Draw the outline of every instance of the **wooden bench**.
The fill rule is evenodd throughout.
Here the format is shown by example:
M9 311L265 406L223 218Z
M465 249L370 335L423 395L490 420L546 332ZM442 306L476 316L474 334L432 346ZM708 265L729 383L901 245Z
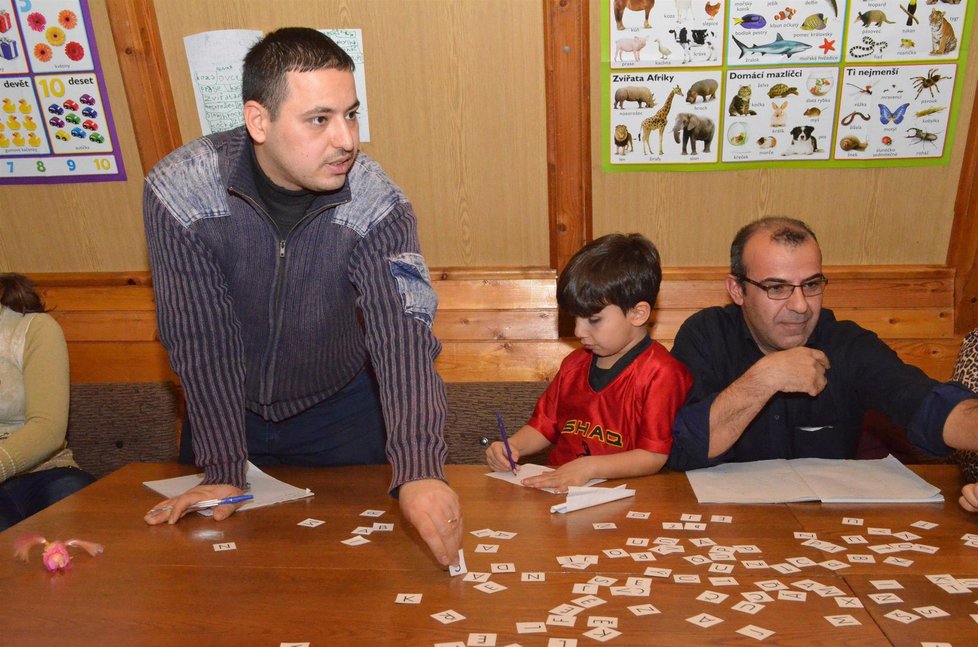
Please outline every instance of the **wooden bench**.
M477 271L449 269L433 271L433 280L440 302L434 329L444 348L436 366L447 382L548 381L574 344L570 323L559 321L554 293L555 279L552 270ZM149 273L100 273L92 274L31 274L65 331L69 346L73 383L176 381L157 335L152 288ZM876 332L906 361L918 366L937 379L949 377L961 339L953 330L953 270L935 266L890 266L886 267L826 267L831 281L825 295L825 306L834 309L839 319L850 319ZM727 303L722 268L666 269L654 319L653 336L670 348L678 327L689 315L706 306Z
M450 411L447 432L451 462L482 462L481 437L498 438L494 412L499 408L509 429L516 430L527 420L536 400L566 354L576 346L570 322L559 320L554 292L555 278L553 270L480 271L445 269L431 272L440 303L434 329L444 348L436 364L448 387ZM135 419L121 394L134 383L168 383L179 403L176 381L157 335L151 279L148 273L98 273L90 274L31 274L67 336L71 365L73 409L99 400L98 414L74 412L73 443L91 443L92 450L78 446L79 457L101 473L119 462L152 455L134 447L135 436L125 436L125 418ZM850 319L878 333L904 360L918 366L937 379L948 379L962 338L953 331L953 270L934 266L895 266L891 267L826 267L830 282L824 301L840 319ZM682 321L702 307L728 302L722 283L724 268L666 269L652 328L653 336L669 348ZM107 402L125 412L114 432L98 419L108 416ZM160 415L174 425L174 443L153 449L168 452L175 446L178 410L167 404ZM133 397L157 397L149 386L145 393L134 392ZM104 465L94 462L102 457L116 457ZM143 422L128 426L134 433ZM80 431L82 415L88 431Z

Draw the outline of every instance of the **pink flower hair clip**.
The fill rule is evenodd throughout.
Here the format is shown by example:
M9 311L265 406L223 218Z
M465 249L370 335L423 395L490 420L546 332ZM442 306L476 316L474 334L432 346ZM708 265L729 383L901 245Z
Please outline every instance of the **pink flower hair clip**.
M20 537L15 543L15 556L29 562L29 554L32 548L37 545L43 545L42 562L48 571L53 572L66 570L70 565L72 557L67 548L72 547L78 547L84 550L93 557L100 555L103 551L103 545L96 543L77 539L48 541L43 537L36 535Z

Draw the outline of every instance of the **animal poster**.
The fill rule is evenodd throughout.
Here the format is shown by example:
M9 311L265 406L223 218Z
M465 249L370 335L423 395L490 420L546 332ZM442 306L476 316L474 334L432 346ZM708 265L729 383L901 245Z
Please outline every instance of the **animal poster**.
M604 170L733 170L774 165L785 167L908 166L949 162L957 117L972 17L971 3L932 0L606 0L603 18L603 142L606 146Z
M829 138L823 135L831 132L832 119L835 113L836 93L827 89L838 86L838 67L814 67L810 68L779 68L733 69L726 72L726 85L729 99L725 108L724 146L723 161L781 160L785 158L800 157L811 160L828 160L831 147Z
M0 184L60 183L126 180L125 172L106 91L86 0L0 0Z

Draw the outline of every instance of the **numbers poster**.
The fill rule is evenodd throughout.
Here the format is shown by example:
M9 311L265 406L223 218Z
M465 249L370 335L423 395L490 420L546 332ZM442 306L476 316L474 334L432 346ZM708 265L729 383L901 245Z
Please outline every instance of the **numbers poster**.
M0 184L60 183L124 180L125 174L97 52L87 0L0 0Z
M965 75L973 3L958 0L604 0L602 32L603 169L608 170L736 170L748 168L907 166L946 164L950 158Z

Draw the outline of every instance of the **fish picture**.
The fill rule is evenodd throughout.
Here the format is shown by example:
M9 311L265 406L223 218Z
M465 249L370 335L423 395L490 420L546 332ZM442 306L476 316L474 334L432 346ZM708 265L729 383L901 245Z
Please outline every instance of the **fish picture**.
M758 14L746 14L733 20L734 24L746 29L760 29L766 26L766 21L764 17Z
M740 48L740 56L737 58L743 58L746 53L758 53L762 55L783 56L789 58L794 54L810 49L812 45L792 40L785 40L779 32L776 36L775 41L761 45L747 45L739 40L735 37L731 36L734 42Z
M805 19L800 26L801 30L812 31L817 31L825 29L827 27L827 23L824 14L819 13L817 14L812 14Z

